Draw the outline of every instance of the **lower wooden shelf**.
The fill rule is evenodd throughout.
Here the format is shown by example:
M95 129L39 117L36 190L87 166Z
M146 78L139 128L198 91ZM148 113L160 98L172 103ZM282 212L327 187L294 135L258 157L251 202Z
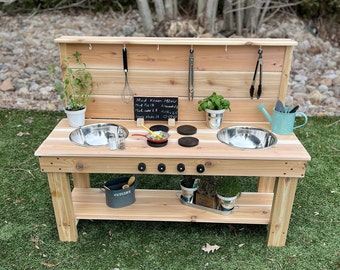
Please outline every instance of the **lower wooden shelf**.
M268 224L269 222L273 197L273 193L242 193L237 202L237 207L234 212L228 215L223 215L183 205L177 197L179 190L148 190L136 189L136 202L132 205L121 208L111 208L106 205L105 194L102 190L95 188L74 188L72 192L72 197L75 215L75 219L91 219L114 220L130 220L155 221L201 222L253 224Z

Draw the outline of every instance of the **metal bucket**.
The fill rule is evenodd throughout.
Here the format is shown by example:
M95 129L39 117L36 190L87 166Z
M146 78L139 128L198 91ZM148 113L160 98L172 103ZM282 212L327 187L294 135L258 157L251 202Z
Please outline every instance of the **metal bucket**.
M106 201L107 206L111 207L112 208L119 208L127 206L132 204L136 201L135 194L135 189L137 182L137 178L135 181L130 187L123 189L122 186L128 183L129 177L119 177L121 178L112 179L104 183L104 185L109 189L105 189Z
M220 110L212 110L206 109L206 122L208 127L212 129L218 129L220 128L222 123L225 110L226 109Z
M237 196L231 197L225 197L218 194L217 193L218 200L219 206L218 204L219 210L224 211L233 211L235 207L235 203L237 198L238 198L240 194L235 195Z

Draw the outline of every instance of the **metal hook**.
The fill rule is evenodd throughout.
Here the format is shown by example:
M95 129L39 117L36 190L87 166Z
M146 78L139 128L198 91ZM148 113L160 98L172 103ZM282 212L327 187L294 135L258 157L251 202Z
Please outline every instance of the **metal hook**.
M191 52L195 51L194 50L193 44L192 46L191 44L190 51Z
M228 50L228 45L225 45L225 52L229 51Z
M88 48L90 50L92 50L92 44L90 42Z
M123 46L124 51L126 49L126 45L124 41Z
M160 45L158 43L157 47L157 51L161 50L160 49Z

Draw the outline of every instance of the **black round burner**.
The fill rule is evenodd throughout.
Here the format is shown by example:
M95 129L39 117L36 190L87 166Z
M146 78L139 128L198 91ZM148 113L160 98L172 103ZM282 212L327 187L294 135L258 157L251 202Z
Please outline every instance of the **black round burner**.
M193 126L189 125L182 125L177 128L177 132L182 135L193 135L197 132L197 128Z
M168 143L168 141L166 141L162 143L154 143L147 140L147 144L152 147L158 148L159 147L163 147L167 145Z
M170 128L164 125L154 125L150 127L150 130L155 131L159 131L168 132L169 129Z
M180 146L187 147L193 147L198 145L199 143L199 139L198 139L194 137L182 137L178 139L178 143Z

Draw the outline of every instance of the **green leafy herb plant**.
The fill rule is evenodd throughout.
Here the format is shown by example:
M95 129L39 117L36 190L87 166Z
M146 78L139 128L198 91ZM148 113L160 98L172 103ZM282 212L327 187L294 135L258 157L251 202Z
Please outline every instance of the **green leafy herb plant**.
M187 188L193 188L195 180L196 179L192 176L184 176L182 182L181 180L181 185Z
M93 79L91 73L86 69L86 65L81 59L81 54L77 51L72 55L75 60L76 66L71 69L70 64L71 57L67 57L62 65L62 69L64 74L63 80L62 82L58 81L55 84L55 89L59 92L61 99L65 100L65 109L69 111L75 111L84 109L86 105L89 101L90 94L92 93L92 87ZM55 77L55 66L50 66L48 69L53 77Z
M237 195L241 192L241 177L233 176L226 176L224 177L219 177L216 181L216 191L220 196L227 197L233 197Z
M226 99L221 95L216 94L216 92L214 92L209 96L207 97L202 100L198 101L199 106L198 107L198 111L205 111L206 109L215 110L221 110L225 109L230 111L230 101Z

